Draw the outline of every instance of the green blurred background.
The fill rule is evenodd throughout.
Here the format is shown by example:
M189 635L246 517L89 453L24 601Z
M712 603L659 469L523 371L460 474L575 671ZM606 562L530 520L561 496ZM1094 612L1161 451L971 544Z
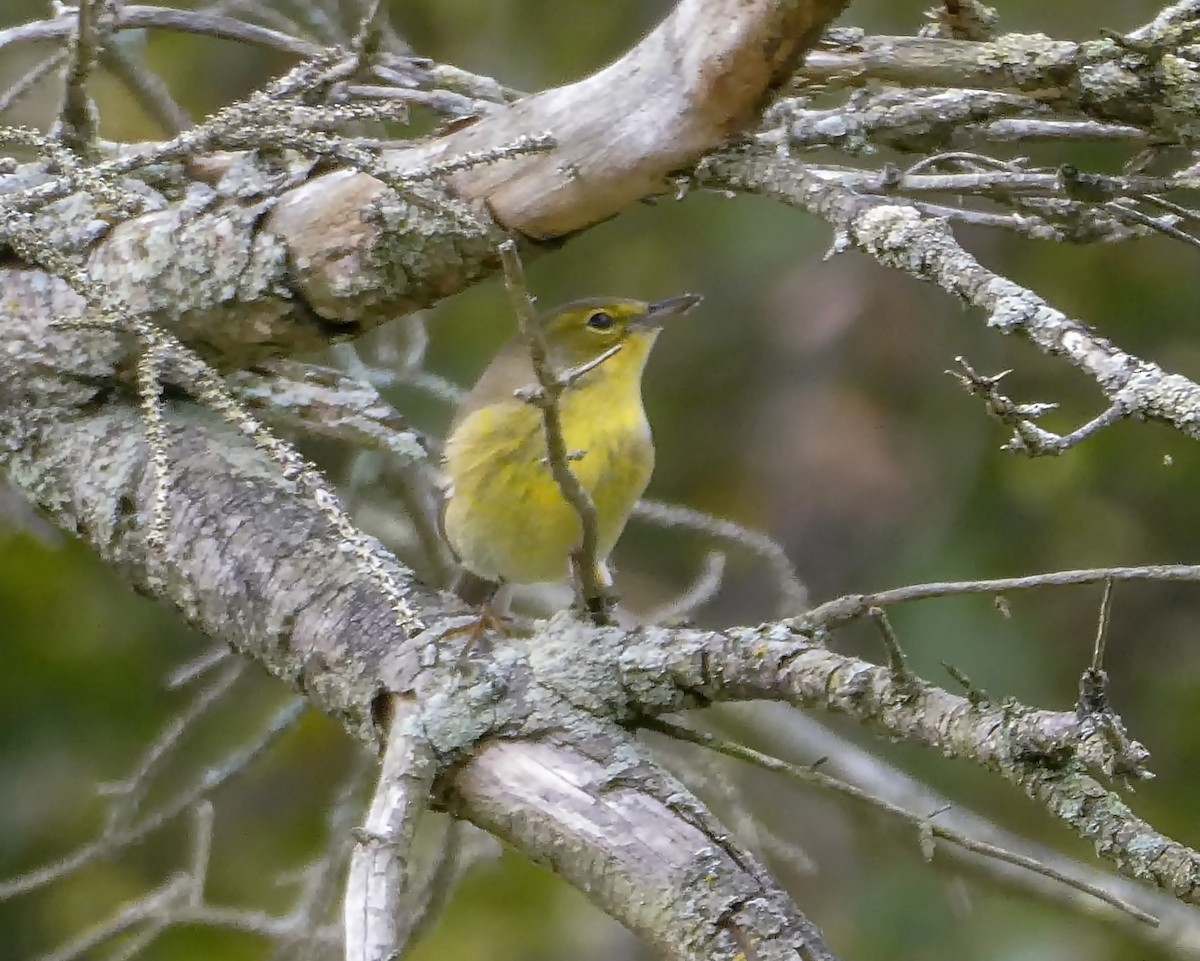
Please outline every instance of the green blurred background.
M688 290L705 294L705 305L659 341L645 392L660 457L649 495L732 518L780 540L815 598L923 580L998 576L1064 567L1200 561L1200 511L1192 494L1200 471L1200 446L1156 425L1122 424L1063 456L1032 461L999 451L1006 434L944 372L961 353L982 371L1015 368L1006 385L1016 399L1060 402L1045 426L1068 431L1104 407L1092 383L1023 343L983 329L982 319L943 294L850 253L824 262L831 232L821 222L763 200L694 194L683 201L637 206L529 265L531 284L545 303L606 291L652 298ZM162 607L135 595L77 544L30 518L0 527L0 637L7 663L0 677L0 877L22 872L93 838L104 823L96 786L123 776L189 693L164 689L164 676L211 644ZM781 781L757 779L753 812L787 842L767 852L771 866L845 959L1144 958L1161 956L1097 923L921 857L914 834ZM967 231L961 236L982 260L1138 354L1200 379L1200 341L1191 325L1200 287L1197 250L1160 238L1119 246L1065 247ZM1137 812L1185 843L1199 844L1192 793L1200 790L1200 593L1186 586L1120 586L1108 650L1115 702L1134 734L1152 749L1157 777L1131 798ZM665 0L395 0L392 23L415 51L531 90L584 75L622 52L670 8ZM294 889L278 877L302 866L326 844L325 812L358 751L333 724L311 712L244 776L217 792L214 858L208 893L214 903L284 910ZM999 617L988 598L926 603L895 611L894 624L917 672L949 684L939 662L948 660L993 694L1066 710L1091 649L1098 588L1011 596L1012 618ZM638 942L546 872L509 853L477 864L419 958L499 961L644 957ZM178 869L186 860L186 831L174 826L68 880L0 904L0 961L30 958L61 944ZM197 118L246 93L288 63L255 49L159 32L143 39L147 59ZM1087 849L1011 788L973 768L909 746L878 743L843 722L833 726L1000 823L1084 857ZM502 340L503 290L492 281L430 310L429 370L468 383ZM702 536L633 523L618 551L619 586L630 605L644 609L668 598L695 577L710 543ZM253 671L194 736L155 789L164 795L254 732L288 694ZM1005 1L1002 26L1088 40L1102 27L1130 30L1159 9L1151 0ZM762 561L731 547L725 589L698 617L708 625L762 620L773 613L773 584ZM263 942L244 934L187 928L169 932L142 956L160 961L266 958ZM876 32L914 33L926 0L858 0L843 21ZM100 90L105 137L152 139L159 131L110 81ZM1038 159L1117 171L1125 155L1108 149L1038 150ZM440 432L450 417L445 405L403 390L393 397L421 426ZM41 90L5 119L44 126L53 111L55 90ZM0 86L21 74L44 51L17 47L0 58ZM43 4L6 0L0 28L42 15ZM839 638L843 649L879 659L876 640L868 631ZM351 451L319 449L332 477L346 477Z

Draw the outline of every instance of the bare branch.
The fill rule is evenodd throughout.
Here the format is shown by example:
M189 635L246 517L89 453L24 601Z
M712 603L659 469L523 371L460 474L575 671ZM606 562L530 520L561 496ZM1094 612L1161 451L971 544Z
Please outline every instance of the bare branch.
M797 626L814 625L834 629L850 620L868 615L872 607L884 607L925 599L970 594L1003 594L1015 591L1121 581L1188 582L1200 581L1200 565L1151 565L1139 567L1118 567L1060 571L1018 577L918 584L867 594L846 595L821 604L793 621Z
M171 881L126 906L110 919L84 932L66 944L54 951L40 956L36 961L72 961L90 956L94 949L108 941L125 933L151 919L186 896L190 880L184 876L178 876ZM160 933L163 928L158 928L154 934Z
M279 360L261 372L240 372L229 379L239 399L273 423L290 428L300 428L314 435L348 443L362 449L382 451L395 458L403 466L426 462L429 440L409 426L404 416L380 396L370 380L356 376L349 377L333 368Z
M691 795L672 778L654 788L654 765L643 766L644 752L632 743L613 754L614 742L601 740L592 749L608 753L594 757L565 746L543 742L490 742L457 778L456 789L469 818L483 829L515 837L519 845L542 849L552 837L554 870L579 886L592 877L606 879L589 887L591 897L647 940L666 958L691 961L745 958L744 945L751 942L757 961L794 961L796 957L819 961L833 958L820 934L784 895L765 887L760 867L728 838L716 838L677 813ZM698 917L722 919L706 926L693 923ZM625 843L633 835L640 843Z
M271 48L303 58L323 56L327 51L320 45L235 18L193 10L130 4L122 5L112 22L111 30L167 29ZM0 30L0 50L11 44L69 37L76 30L76 17L65 16L52 20L36 21Z
M1144 129L1131 125L1088 120L1060 120L1020 118L1010 118L992 121L981 126L979 130L980 139L993 143L1033 143L1041 141L1075 141L1086 142L1123 141L1135 144L1147 141L1149 137Z
M290 915L294 932L294 937L282 939L271 961L313 961L322 955L321 947L327 943L330 930L334 932L333 940L344 950L345 940L344 924L330 924L339 895L343 895L353 846L352 828L362 817L363 799L359 797L376 767L375 758L363 750L328 810L329 841L323 854L299 872L300 890Z
M559 147L547 155L500 166L489 172L473 170L456 180L456 188L467 197L486 200L501 224L538 239L561 236L604 219L632 202L665 189L664 178L746 127L770 91L788 76L828 23L844 9L847 0L682 0L646 39L613 64L577 83L536 94L428 145L405 152L396 161L423 166L444 157L482 149L524 135L551 131Z
M230 664L212 681L197 693L191 704L173 717L145 751L134 770L121 781L100 786L99 794L110 799L104 835L112 835L127 831L141 810L142 804L152 785L155 772L179 747L185 735L226 695L241 676L245 665L239 661Z
M937 815L919 815L822 772L815 766L804 767L786 762L743 745L659 719L647 723L647 728L674 739L698 745L751 764L764 770L780 773L794 780L814 785L867 804L893 817L907 822L918 830L974 853L1019 867L1081 891L1152 927L1158 927L1158 919L1101 886L1060 870L1056 866L1008 849L967 836L940 823Z
M0 97L0 113L7 111L20 99L33 89L43 78L59 69L66 62L68 54L64 49L41 60L15 81Z
M724 574L726 557L723 553L716 551L708 551L705 557L703 567L696 579L683 593L645 615L644 620L650 623L671 624L686 618L699 608L710 602L720 590Z
M969 393L981 395L984 399L989 413L1014 430L1013 437L1003 448L1024 453L1030 456L1058 455L1125 418L1129 414L1120 401L1116 401L1098 416L1066 435L1057 435L1040 427L1032 421L1041 417L1057 405L1046 403L1016 403L999 391L998 386L1008 371L993 375L981 375L963 357L955 357L963 372L947 371L961 382Z
M1124 933L1189 958L1200 957L1200 920L1195 909L1176 900L1171 893L1111 874L1083 861L1072 859L1044 844L1037 844L1001 827L939 793L860 746L832 732L815 718L780 705L730 705L723 711L736 718L735 725L744 738L749 731L762 750L781 755L820 760L816 769L909 811L937 812L936 821L958 833L1054 866L1057 872L1078 878L1086 887L1098 887L1161 921L1156 928L1087 895L1080 895L1080 886L1066 886L1043 876L947 844L937 851L969 866L989 880L1012 886L1043 903L1050 901L1090 919L1098 917L1117 924Z
M104 45L100 53L100 60L103 67L123 84L147 113L156 121L170 137L194 126L187 113L173 98L167 86L159 76L146 68L135 54L116 42Z
M231 11L244 14L243 19L259 21L282 33L295 37L306 37L306 29L296 20L286 14L271 0L217 0L200 6L201 13L224 15ZM328 46L346 45L348 38L340 26L329 20L315 3L304 2L299 5L300 12L304 15L313 38Z
M433 752L419 731L419 719L413 706L393 697L389 711L392 720L379 778L372 803L353 852L345 898L346 961L387 961L402 954L413 931L413 921L418 912L405 896L412 893L409 879L418 824L425 811L436 771Z
M633 515L658 525L691 529L737 545L763 558L767 563L774 577L779 597L776 608L781 616L795 615L808 607L808 592L797 576L783 548L768 536L731 521L678 505L643 499L635 506Z
M97 841L86 844L60 859L0 882L0 900L5 900L54 882L123 846L137 842L187 811L232 777L240 773L298 719L306 707L305 702L297 697L276 712L256 735L209 769L201 779L160 802L149 812L127 827L107 834Z
M957 242L945 221L925 216L911 205L879 202L813 175L790 160L763 155L733 153L711 157L696 173L701 183L764 193L822 216L835 226L839 246L857 245L881 263L937 285L986 312L988 326L1004 333L1021 333L1043 352L1064 358L1097 381L1111 403L1119 403L1126 412L1167 423L1185 435L1200 440L1200 385L1119 349L1084 324L1051 307L1042 298L985 268Z
M173 690L190 684L227 660L232 656L232 652L226 644L218 644L175 670L166 678L165 685L168 690Z
M77 27L69 43L63 100L56 129L57 136L69 150L86 159L95 159L96 151L98 117L89 90L90 77L98 60L99 38L96 12L92 6L99 0L78 0L77 15Z

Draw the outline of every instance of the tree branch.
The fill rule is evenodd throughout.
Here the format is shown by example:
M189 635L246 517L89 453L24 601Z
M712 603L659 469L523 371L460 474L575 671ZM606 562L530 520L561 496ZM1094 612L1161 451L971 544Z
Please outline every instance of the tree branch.
M543 131L550 132L559 146L547 155L466 174L456 180L456 188L467 198L484 200L501 223L528 236L544 239L565 235L604 220L636 200L664 189L664 177L750 125L770 92L784 82L830 22L842 11L848 0L681 0L670 15L643 41L611 65L576 83L536 94L436 142L395 158L401 169Z
M419 823L428 806L428 798L436 772L435 759L419 729L416 706L393 697L387 712L391 719L380 776L368 815L359 833L352 857L344 902L345 912L346 961L388 961L403 954L422 906L411 903L414 850Z
M1193 4L1175 4L1177 14L1171 28L1155 29L1146 26L1124 38L1118 37L1078 43L1039 35L1011 34L984 41L896 36L855 36L832 48L813 51L796 80L799 89L819 85L827 89L855 88L878 80L904 87L968 88L1028 93L1057 112L1068 112L1102 121L1132 125L1174 141L1193 114L1190 73L1178 50L1187 40L1178 25L1198 15Z
M667 958L730 961L751 956L763 961L833 958L821 935L781 891L765 884L762 872L749 856L679 814L690 795L683 786L662 775L655 763L627 738L595 736L588 754L559 743L538 742L518 744L502 741L490 743L456 780L457 813L527 850L541 850L543 861L590 896L612 915L619 904L622 920Z
M484 205L508 227L541 238L564 235L604 219L661 186L664 176L719 144L753 119L755 111L848 0L684 0L671 16L620 61L581 82L530 97L425 145L383 153L378 162L407 187L400 196L373 177L344 170L307 180L311 160L267 171L248 155L189 161L191 176L213 183L213 190L195 184L182 204L150 200L152 211L119 224L93 250L87 268L97 282L125 291L128 309L151 312L180 338L226 369L250 366L268 356L311 350L339 337L354 336L475 282L498 268L495 248L504 237L479 212ZM105 162L88 174L91 185L153 163L189 157L228 140L232 131L253 132L235 113L186 131L165 145ZM6 202L23 210L79 189L78 179L38 177L36 188L10 182ZM462 159L505 157L505 147L543 137L549 130L556 145L540 163L513 157L483 177ZM98 221L89 199L79 196L59 229L70 231ZM125 7L119 23L174 22L159 8ZM435 186L416 186L442 171L455 174L453 186L468 206ZM264 106L288 94L283 82L259 99ZM25 38L6 31L0 41Z
M1084 324L1059 312L1034 293L989 270L959 244L945 220L924 215L911 204L862 196L837 182L818 177L790 159L753 152L728 152L707 158L697 170L697 181L702 185L763 194L818 215L836 227L838 245L855 245L883 264L936 285L986 312L988 326L1004 333L1019 333L1048 355L1062 357L1094 379L1111 404L1118 404L1127 414L1165 422L1185 436L1200 440L1200 385L1122 350Z
M59 138L67 148L84 159L95 159L96 151L98 117L89 89L92 72L98 60L98 49L101 43L94 4L98 0L78 0L76 29L69 42L63 99L56 131Z
M754 704L727 708L738 729L751 731L754 741L773 753L819 759L819 769L899 806L927 812L939 822L963 834L1055 866L1057 870L1133 904L1159 919L1158 927L1150 927L1117 910L1110 910L1076 890L1016 867L950 846L937 850L971 867L991 879L1025 892L1040 901L1052 900L1086 918L1101 917L1118 925L1125 934L1190 958L1200 957L1200 919L1194 909L1176 900L1171 894L1112 874L1067 856L1047 845L1035 843L999 826L937 792L863 748L833 733L816 719L781 705Z

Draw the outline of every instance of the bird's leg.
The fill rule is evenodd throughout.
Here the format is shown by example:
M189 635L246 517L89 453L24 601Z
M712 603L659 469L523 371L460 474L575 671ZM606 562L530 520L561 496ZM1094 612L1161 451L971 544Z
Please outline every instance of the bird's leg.
M582 567L585 562L578 552L572 552L570 560L578 607L597 626L612 626L616 624L613 612L619 599L613 588L613 581L605 561L595 561L594 580L600 591L594 596L585 596L583 588L584 580L581 575Z
M443 637L466 633L467 639L460 656L460 661L464 661L487 632L491 631L503 637L510 637L509 625L510 619L507 612L511 597L511 589L506 585L480 577L465 569L460 569L452 589L462 600L478 610L479 616L474 622L450 629Z

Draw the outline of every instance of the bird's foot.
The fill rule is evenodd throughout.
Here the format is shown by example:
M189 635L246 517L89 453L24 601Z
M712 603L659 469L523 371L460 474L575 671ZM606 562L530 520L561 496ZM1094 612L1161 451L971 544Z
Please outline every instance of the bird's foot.
M443 641L449 638L465 635L465 641L458 657L459 666L467 663L474 652L486 653L491 647L484 640L490 633L502 638L508 638L514 635L511 629L513 618L486 603L479 606L478 615L472 620L449 629L441 636Z
M599 627L613 626L617 624L615 612L619 598L617 594L610 589L606 589L603 593L593 596L577 598L573 606L573 610L586 620Z

